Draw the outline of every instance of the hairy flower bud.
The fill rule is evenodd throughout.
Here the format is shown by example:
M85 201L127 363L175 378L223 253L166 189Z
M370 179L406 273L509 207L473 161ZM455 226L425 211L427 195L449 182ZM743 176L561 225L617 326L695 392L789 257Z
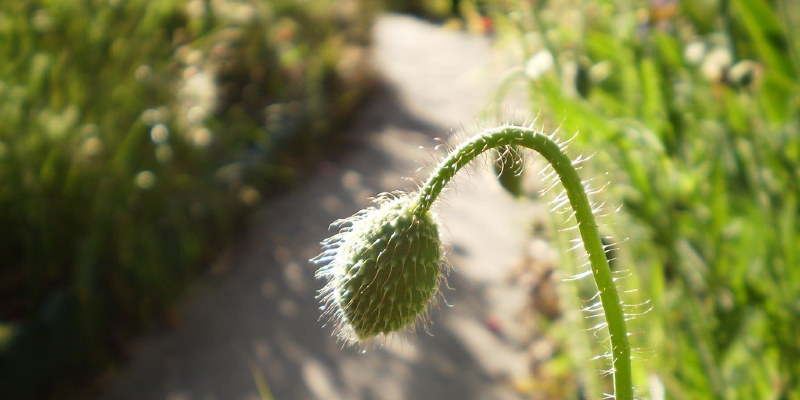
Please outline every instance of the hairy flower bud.
M323 242L325 250L313 261L325 264L317 273L317 278L328 278L328 284L319 292L327 311L336 320L339 336L348 341L363 341L381 334L391 333L409 325L425 312L426 307L436 292L440 275L441 244L437 225L429 211L419 209L416 196L405 196L385 201L377 208L368 208L348 219L334 224L344 226L338 234Z

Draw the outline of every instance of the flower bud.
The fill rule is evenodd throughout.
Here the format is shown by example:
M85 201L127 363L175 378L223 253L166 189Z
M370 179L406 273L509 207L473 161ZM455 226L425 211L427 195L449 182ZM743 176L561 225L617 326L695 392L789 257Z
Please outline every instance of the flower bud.
M393 200L386 201L377 208L369 208L338 224L343 227L340 233L323 242L325 251L312 261L325 264L317 273L317 278L328 278L328 284L319 292L327 310L337 322L338 335L346 341L363 341L381 334L388 334L411 324L423 313L436 292L441 274L440 268L441 246L437 225L429 211L417 207L417 197L404 196Z

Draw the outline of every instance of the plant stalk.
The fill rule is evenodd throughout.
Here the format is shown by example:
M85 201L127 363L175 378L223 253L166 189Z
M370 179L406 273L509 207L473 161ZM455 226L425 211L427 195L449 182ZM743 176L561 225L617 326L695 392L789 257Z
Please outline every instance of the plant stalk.
M605 315L612 348L612 369L614 380L614 395L617 400L633 400L633 390L630 355L630 347L624 313L618 292L616 288L589 200L576 169L559 144L546 135L531 128L508 126L488 130L463 143L441 162L432 175L419 189L418 212L427 212L444 187L462 167L484 152L497 147L511 145L522 146L537 152L547 159L559 177L574 211L583 244L588 255L594 279L598 288Z

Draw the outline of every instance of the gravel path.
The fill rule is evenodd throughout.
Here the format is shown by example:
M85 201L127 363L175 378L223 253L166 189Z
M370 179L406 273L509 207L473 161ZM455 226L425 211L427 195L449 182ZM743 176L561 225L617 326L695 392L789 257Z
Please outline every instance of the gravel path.
M449 191L437 209L442 223L444 240L451 245L449 287L445 292L446 304L435 306L428 331L394 340L385 348L362 351L341 347L320 321L315 292L323 283L314 279L314 267L306 261L319 251L319 241L331 234L327 225L368 205L368 198L380 192L413 187L407 177L419 180L442 152L435 150L435 137L447 137L452 130L464 126L475 132L475 119L496 83L489 40L444 30L405 16L384 16L376 26L375 64L387 83L380 93L366 105L355 122L352 149L339 161L326 163L301 190L269 201L255 218L243 243L218 262L231 271L200 280L181 305L178 328L143 339L133 349L134 356L113 381L101 399L237 400L260 399L259 384L264 383L275 399L375 399L521 399L508 382L526 375L525 334L519 311L525 303L526 289L508 279L510 267L522 250L529 218L538 210L530 204L516 202L501 191L485 165L478 165Z

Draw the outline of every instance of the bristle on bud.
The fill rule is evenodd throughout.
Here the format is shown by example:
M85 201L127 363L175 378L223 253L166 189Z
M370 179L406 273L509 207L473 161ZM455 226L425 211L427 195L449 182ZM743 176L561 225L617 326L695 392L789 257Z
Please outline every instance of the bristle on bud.
M337 333L341 339L349 343L365 341L377 336L397 331L411 325L425 312L427 305L436 293L442 273L440 269L441 245L437 224L428 210L420 210L417 196L403 196L390 200L384 200L377 208L373 207L363 210L352 217L337 223L341 229L339 233L323 242L324 252L311 261L324 265L317 272L317 278L329 279L319 294L327 314L336 324Z

